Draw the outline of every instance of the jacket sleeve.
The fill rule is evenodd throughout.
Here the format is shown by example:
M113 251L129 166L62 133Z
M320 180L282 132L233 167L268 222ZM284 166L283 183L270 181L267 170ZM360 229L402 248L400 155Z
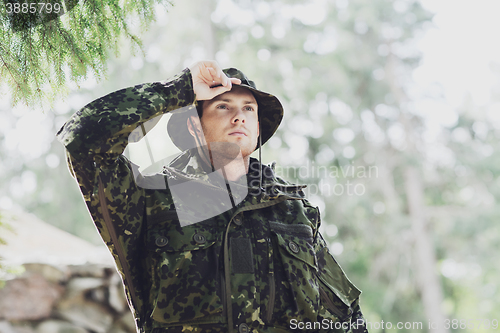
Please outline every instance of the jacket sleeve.
M302 203L304 214L310 222L312 227L312 246L314 251L317 269L316 273L318 284L318 289L320 296L320 303L318 317L317 321L322 323L325 321L330 324L331 329L327 329L326 332L367 333L366 324L359 305L359 297L361 292L348 278L329 250L328 245L319 231L321 223L320 211L306 199L302 199ZM276 182L285 185L293 185L279 177L275 177ZM306 198L303 190L298 191L302 198ZM275 163L273 162L269 167L274 173Z
M365 321L359 305L359 299L361 292L349 279L334 257L330 252L328 245L319 230L321 223L320 213L318 208L314 207L314 212L308 213L316 223L316 227L313 232L313 245L316 255L318 268L317 273L320 295L321 307L320 305L319 321L334 316L339 323L330 331L335 332L343 331L347 333L367 333ZM311 209L311 204L304 199L306 208Z
M154 117L193 103L195 101L190 71L187 69L170 81L143 84L113 92L90 103L74 114L69 121L65 123L57 135L58 140L66 147L70 171L77 181L87 206L101 237L113 256L118 270L124 283L126 294L138 328L147 329L149 297L151 286L145 255L144 215L146 210L144 191L134 181L132 165L122 154L128 143L128 136L134 129Z
M320 315L328 311L335 316L342 325L338 325L347 333L367 333L365 321L359 305L359 297L361 292L348 278L329 250L328 246L321 233L317 232L314 243L317 258L318 270L318 279L320 292L321 306Z

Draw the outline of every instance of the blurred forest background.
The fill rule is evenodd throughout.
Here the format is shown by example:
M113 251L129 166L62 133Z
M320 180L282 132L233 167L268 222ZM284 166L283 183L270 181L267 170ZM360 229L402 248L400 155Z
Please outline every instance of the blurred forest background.
M47 222L97 244L101 243L75 183L68 173L63 147L55 139L55 134L70 115L94 99L114 90L144 82L165 80L199 59L216 59L222 66L239 68L263 90L277 95L285 106L285 118L276 135L263 149L263 162L276 161L282 176L290 180L309 185L307 192L311 201L321 208L323 233L336 257L352 281L362 290L362 308L369 322L423 322L423 329L400 330L407 332L427 331L427 321L441 322L447 319L497 319L500 312L499 266L500 168L500 57L497 63L482 53L480 27L493 17L486 1L346 0L321 0L307 1L194 0L178 1L171 7L158 6L155 10L157 19L141 37L144 51L131 52L132 42L124 37L119 43L120 55L110 55L106 79L97 80L91 76L78 87L74 84L69 95L43 110L18 105L12 108L7 94L2 95L0 103L0 211L21 209L33 213ZM457 36L447 41L436 39L447 15L458 15ZM469 58L448 51L467 41L472 43L461 48L475 50ZM488 332L475 321L476 328L441 330L436 331ZM425 55L440 60L426 68ZM433 80L432 73L446 78L444 83ZM460 87L454 91L445 87L455 82ZM466 82L477 82L482 82L469 90Z

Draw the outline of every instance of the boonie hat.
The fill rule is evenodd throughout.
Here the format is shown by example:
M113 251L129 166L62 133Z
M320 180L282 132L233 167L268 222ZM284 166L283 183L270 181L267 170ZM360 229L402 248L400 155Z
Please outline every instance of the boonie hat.
M262 145L270 139L277 129L282 120L284 112L282 105L278 99L274 95L258 90L254 82L250 80L239 70L235 68L222 69L228 78L237 78L241 80L241 85L232 85L246 88L252 92L258 104L258 113L260 128L260 132ZM180 149L184 151L193 147L193 138L189 133L187 127L187 119L190 115L186 113L177 113L172 115L167 125L167 131L174 144Z

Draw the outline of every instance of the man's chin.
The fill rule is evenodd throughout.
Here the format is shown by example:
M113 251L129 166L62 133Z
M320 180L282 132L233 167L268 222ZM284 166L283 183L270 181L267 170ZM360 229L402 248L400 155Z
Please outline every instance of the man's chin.
M222 158L228 160L232 160L237 159L239 154L243 158L247 157L253 153L257 147L257 144L251 145L241 141L243 140L238 140L235 142L214 142L210 143L210 151L212 155L218 155Z
M214 164L225 164L242 156L240 146L237 144L229 142L212 142L209 147L212 157Z

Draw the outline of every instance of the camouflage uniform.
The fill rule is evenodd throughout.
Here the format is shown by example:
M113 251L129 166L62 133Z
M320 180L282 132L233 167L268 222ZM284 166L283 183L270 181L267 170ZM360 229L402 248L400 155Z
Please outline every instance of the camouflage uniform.
M319 211L306 200L300 186L292 185L276 177L273 168L251 158L248 177L249 195L237 206L210 219L181 228L176 220L177 216L169 189L157 190L137 186L140 181L133 178L133 164L122 154L127 144L128 135L138 126L154 117L195 102L190 73L187 69L168 82L144 84L117 91L92 102L76 113L58 133L58 139L66 146L70 171L77 181L96 226L114 258L124 286L139 332L288 332L292 330L323 332L366 332L364 325L355 329L348 324L362 318L358 303L360 291L349 281L333 257L318 230L320 223ZM173 178L196 175L203 169L196 154L188 150L171 164L161 176ZM210 198L197 198L194 192L193 202L210 207ZM252 185L259 176L259 167L263 177L262 187Z

